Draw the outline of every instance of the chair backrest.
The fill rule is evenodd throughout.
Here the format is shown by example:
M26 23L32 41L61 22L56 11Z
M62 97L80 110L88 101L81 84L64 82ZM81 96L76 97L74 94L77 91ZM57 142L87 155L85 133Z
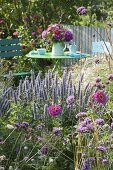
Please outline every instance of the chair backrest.
M92 42L92 54L101 53L108 53L109 54L110 53L111 55L112 50L111 46L109 42L100 41L98 42Z
M21 50L21 47L19 43L19 39L0 39L0 58L4 58L18 56L22 56L23 54Z

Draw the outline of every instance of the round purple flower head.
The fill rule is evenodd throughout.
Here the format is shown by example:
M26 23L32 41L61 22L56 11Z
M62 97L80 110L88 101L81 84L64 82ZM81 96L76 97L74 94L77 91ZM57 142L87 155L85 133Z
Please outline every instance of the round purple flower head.
M108 159L104 158L103 160L102 158L102 164L104 164L104 165L108 163Z
M93 96L94 101L100 104L106 104L106 103L108 99L108 98L104 92L102 91L97 91Z
M64 36L66 42L68 42L72 40L73 39L73 35L71 31L65 31Z
M85 112L81 112L77 114L76 117L77 118L81 118L87 116L87 113Z
M99 77L98 76L95 80L97 84L98 83L101 82L101 78Z
M23 18L23 20L28 22L29 21L29 17L27 16Z
M84 163L82 170L90 170L90 165L89 160L86 160Z
M103 146L99 146L98 145L97 150L104 152L106 151L106 148Z
M113 74L109 74L108 76L108 80L113 80Z
M103 125L104 123L104 119L99 118L95 120L95 123L99 125Z
M42 147L41 150L42 155L46 155L48 152L48 147L46 145Z
M45 127L44 126L43 124L39 124L37 127L38 130L41 130Z
M87 13L87 9L86 8L82 6L82 7L77 8L77 12L79 15L83 15Z
M59 127L53 127L53 133L57 136L60 134L61 130Z
M66 102L68 105L72 104L74 102L75 98L73 95L71 95L67 97Z
M54 117L60 115L62 112L62 107L61 106L57 104L54 104L48 107L48 113L52 116Z

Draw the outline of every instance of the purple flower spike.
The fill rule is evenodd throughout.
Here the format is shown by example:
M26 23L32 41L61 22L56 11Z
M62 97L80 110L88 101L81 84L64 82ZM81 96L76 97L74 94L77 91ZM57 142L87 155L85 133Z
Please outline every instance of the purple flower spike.
M90 165L89 160L86 160L84 163L82 170L90 170Z

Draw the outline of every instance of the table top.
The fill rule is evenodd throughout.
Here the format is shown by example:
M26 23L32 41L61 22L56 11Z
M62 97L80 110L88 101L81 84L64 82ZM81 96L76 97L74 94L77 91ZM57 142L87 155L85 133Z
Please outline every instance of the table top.
M65 56L52 56L50 52L47 52L43 55L41 55L37 53L33 53L29 52L30 53L26 54L27 57L32 58L38 58L36 59L40 58L44 58L48 59L46 58L53 59L71 59L69 58L73 59L71 58L76 59L86 58L88 55L89 54L83 53L78 52L73 54L69 54L69 52L65 52L64 55Z

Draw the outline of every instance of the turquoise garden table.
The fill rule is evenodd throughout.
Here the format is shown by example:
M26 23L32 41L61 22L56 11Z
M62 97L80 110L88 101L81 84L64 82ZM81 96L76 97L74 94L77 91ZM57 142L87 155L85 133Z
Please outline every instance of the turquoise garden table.
M63 56L52 56L50 52L48 52L43 55L38 54L38 53L39 52L35 51L36 52L33 51L29 52L26 56L30 58L35 60L36 63L36 59L56 59L56 61L55 68L59 67L58 64L59 64L59 60L62 59L76 59L78 62L80 58L81 59L88 57L87 56L89 55L85 53L81 53L77 51L77 52L73 54L69 54L69 52L65 52Z
M80 59L85 58L89 55L87 54L78 52L73 54L69 54L69 52L65 52L64 55L65 56L52 56L50 52L48 52L43 55L38 54L38 52L33 52L32 54L32 51L30 52L25 56L32 58L37 59L45 58L46 59L50 58L48 59Z

